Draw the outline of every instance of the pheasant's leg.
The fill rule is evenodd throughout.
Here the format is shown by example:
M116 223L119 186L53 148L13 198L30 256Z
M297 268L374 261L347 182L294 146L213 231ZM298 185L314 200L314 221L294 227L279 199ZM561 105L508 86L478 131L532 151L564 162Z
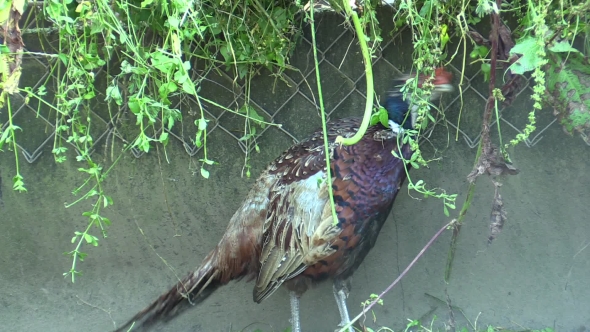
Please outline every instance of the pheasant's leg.
M300 304L300 296L297 292L293 291L290 291L291 318L292 332L301 332L300 319L300 314L299 316L300 310L299 311Z
M336 279L333 284L333 290L341 318L341 322L337 325L342 328L350 324L350 319L347 307L346 302L349 292L348 288L345 281L340 280ZM354 332L354 328L351 326L349 326L348 329L349 332Z

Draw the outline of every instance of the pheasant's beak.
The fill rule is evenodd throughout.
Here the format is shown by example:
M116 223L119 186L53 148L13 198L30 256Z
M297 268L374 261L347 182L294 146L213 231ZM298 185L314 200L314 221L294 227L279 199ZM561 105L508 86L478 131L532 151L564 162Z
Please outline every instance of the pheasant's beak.
M435 85L435 86L430 97L430 100L433 101L439 99L442 94L445 93L451 92L455 89L453 85L449 83L444 83L446 84L439 84Z
M433 84L434 84L434 88L430 99L435 100L439 98L443 93L451 92L455 89L451 83L453 77L452 73L447 71L442 67L435 69Z
M434 89L437 92L444 93L448 92L452 92L454 90L454 86L452 84L448 83L449 84L444 84L436 85Z

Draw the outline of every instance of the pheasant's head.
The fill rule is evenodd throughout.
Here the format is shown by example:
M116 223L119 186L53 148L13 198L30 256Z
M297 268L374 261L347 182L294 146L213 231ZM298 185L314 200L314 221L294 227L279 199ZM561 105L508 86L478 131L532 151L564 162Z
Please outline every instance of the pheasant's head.
M412 105L411 100L403 100L403 94L400 90L407 80L413 77L409 75L405 75L394 80L394 89L388 92L387 98L385 102L385 108L388 110L390 126L394 131L401 131L401 128L406 129L410 129L414 128L417 116L418 105ZM432 83L434 87L429 101L437 100L443 93L453 91L453 87L451 84L452 74L442 68L437 68ZM420 86L427 78L426 76L419 77L418 86Z

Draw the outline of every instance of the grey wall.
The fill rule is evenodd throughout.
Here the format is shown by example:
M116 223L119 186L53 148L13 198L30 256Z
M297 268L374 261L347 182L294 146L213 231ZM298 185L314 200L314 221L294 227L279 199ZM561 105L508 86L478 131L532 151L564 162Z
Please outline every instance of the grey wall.
M197 266L222 235L229 220L262 169L295 139L303 138L320 124L303 75L314 88L308 41L302 41L291 62L302 71L284 73L290 86L263 73L252 82L252 99L256 107L274 121L284 124L283 131L272 127L259 138L261 153L253 156L252 180L241 177L243 150L233 136L243 122L210 106L208 116L218 118L220 126L212 132L209 145L210 158L220 163L210 168L211 178L206 180L193 170L202 153L191 149L192 117L187 114L181 128L166 150L170 163L166 162L162 147L138 158L128 152L110 174L104 187L116 203L103 213L114 222L98 248L83 248L90 256L77 266L85 273L73 284L61 274L70 269L71 259L61 254L74 248L70 241L74 230L81 230L87 223L80 213L92 206L89 200L66 210L63 203L75 200L70 192L84 181L72 154L65 164L56 165L51 154L51 142L44 143L51 132L51 122L30 116L35 108L20 107L17 122L24 130L18 138L32 163L19 159L29 192L21 195L10 190L15 162L11 152L0 153L0 253L0 321L5 331L106 331L123 322L163 292L188 271ZM487 245L489 215L494 188L486 177L479 179L474 200L460 238L448 296L471 322L515 328L555 327L559 331L583 331L590 323L590 288L587 281L590 274L590 249L580 250L590 241L588 148L581 139L566 136L553 120L550 110L545 110L538 119L538 136L510 151L520 174L503 180L502 192L509 218L502 232L491 246ZM429 239L448 219L442 214L442 201L411 196L403 189L376 246L355 275L349 306L352 316L359 312L361 303L372 293L380 293L406 266ZM441 158L429 168L412 171L412 178L425 180L428 185L459 194L458 205L464 201L467 187L466 175L470 172L475 154L486 87L481 77L473 78L477 70L468 65L459 141L454 140L460 105L457 93L444 99L444 109L449 123L441 122L424 146L427 156ZM252 283L232 283L218 291L204 303L160 330L165 331L281 331L289 325L288 294L282 289L259 306L251 301ZM443 275L450 237L449 231L436 242L398 287L386 296L384 305L374 308L378 323L366 322L372 326L404 327L407 319L425 318L427 324L434 313L441 324L448 319L447 306L428 295L445 299ZM342 30L340 17L328 15L320 18L319 45L323 53L321 69L327 107L333 118L362 113L364 84L359 52L350 32ZM305 331L332 331L339 320L330 284L320 285L302 298L302 324ZM408 33L391 39L386 25L382 52L374 65L378 93L383 94L392 75L411 66ZM531 105L528 86L511 107L504 110L502 124L508 139L517 134L509 125L523 129ZM230 77L209 73L202 93L226 105L235 107ZM101 137L93 157L109 166L111 142L117 155L122 139ZM23 86L30 84L42 63L27 59ZM98 124L95 138L109 131L99 104L94 115ZM458 324L468 325L459 310L455 311ZM188 114L191 102L179 106ZM0 121L6 121L6 112L2 109ZM459 59L452 64L461 68Z

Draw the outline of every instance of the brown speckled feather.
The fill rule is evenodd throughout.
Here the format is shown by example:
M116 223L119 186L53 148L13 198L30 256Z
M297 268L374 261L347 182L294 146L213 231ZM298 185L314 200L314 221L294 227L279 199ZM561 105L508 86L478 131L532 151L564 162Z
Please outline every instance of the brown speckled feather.
M135 321L136 327L147 328L159 320L169 320L187 308L202 301L218 287L246 276L257 279L254 289L254 301L260 302L269 296L285 282L289 288L301 289L301 285L329 277L346 276L352 273L373 245L380 228L388 214L398 189L405 176L399 172L398 161L390 152L397 147L397 138L387 129L379 125L371 126L359 144L351 146L335 146L334 141L338 135L350 138L359 128L360 118L339 119L329 124L330 153L332 162L333 190L339 222L334 225L328 200L325 157L322 131L317 131L308 139L288 149L261 174L243 204L231 219L225 233L214 250L204 259L200 267L117 330L122 332ZM404 156L409 157L409 149L404 147Z
M308 140L290 149L275 161L269 170L269 175L278 174L282 177L271 187L269 209L263 232L264 241L262 249L260 270L254 291L254 301L261 302L285 282L301 275L312 280L321 280L328 276L338 276L354 270L356 258L372 247L382 223L389 212L394 198L405 174L399 173L398 161L392 156L391 151L397 145L396 138L390 131L380 126L371 127L361 142L353 146L336 147L333 142L338 135L349 136L355 133L360 123L359 118L342 119L330 127L329 133L333 181L333 190L339 222L334 224L328 197L324 149L321 131L317 132ZM361 227L376 228L370 232L376 234L368 239L362 239L365 235ZM384 195L383 188L392 188ZM375 211L383 213L374 216Z
M396 88L387 95L386 106L392 130L379 124L370 127L358 143L351 146L336 146L334 142L337 136L349 137L357 132L361 120L356 118L341 119L328 124L331 184L327 183L326 159L322 131L318 130L308 139L290 148L274 161L258 178L245 201L232 217L222 239L196 270L191 273L116 331L125 331L133 323L141 329L147 329L159 321L167 321L191 306L201 302L220 286L244 277L256 279L253 295L255 302L263 301L283 284L300 295L313 282L334 278L337 284L353 274L375 243L382 226L390 212L399 189L406 177L403 161L393 155L392 150L407 160L412 156L408 145L397 146L399 137L392 131L412 127L408 119L408 104L401 99L400 91ZM437 93L449 91L451 74L438 68L433 83L438 86ZM338 220L334 223L329 202L329 189L332 190Z

